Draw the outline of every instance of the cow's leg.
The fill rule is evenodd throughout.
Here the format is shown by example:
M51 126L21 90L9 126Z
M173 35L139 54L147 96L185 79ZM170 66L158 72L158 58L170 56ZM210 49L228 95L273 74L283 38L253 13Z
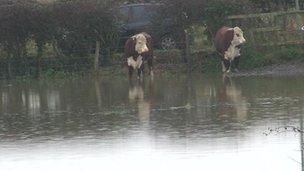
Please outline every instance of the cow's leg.
M222 61L222 70L223 72L227 72L228 73L229 72L231 63L230 60L224 59Z
M149 72L150 76L153 77L153 73L154 75L153 70L153 61L152 57L150 57L147 62L148 62Z
M131 79L133 74L134 68L132 66L128 66L129 74L129 79Z
M227 64L228 62L228 67L226 68L228 68L226 72L228 73L232 72L231 71L232 60L228 60Z
M136 78L140 79L143 74L144 68L144 61L143 56L140 55L137 59L136 61L137 73L138 77Z
M222 71L223 73L226 72L225 61L223 60L221 61L222 67Z
M139 79L143 76L144 72L144 64L143 64L138 68L137 72L138 70L138 77L137 78Z
M240 56L237 57L236 56L234 60L233 60L235 67L235 72L239 72L239 64Z

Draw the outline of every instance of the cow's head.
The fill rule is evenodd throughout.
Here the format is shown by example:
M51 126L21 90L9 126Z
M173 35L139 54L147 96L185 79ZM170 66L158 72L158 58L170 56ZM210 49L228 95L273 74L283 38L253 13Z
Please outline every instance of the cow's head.
M232 45L237 46L238 46L245 43L246 41L244 37L243 32L239 27L234 27L233 30L234 33L233 38L231 42Z
M132 37L135 42L135 51L139 53L137 54L141 54L150 50L148 49L147 44L147 40L144 34L138 34Z

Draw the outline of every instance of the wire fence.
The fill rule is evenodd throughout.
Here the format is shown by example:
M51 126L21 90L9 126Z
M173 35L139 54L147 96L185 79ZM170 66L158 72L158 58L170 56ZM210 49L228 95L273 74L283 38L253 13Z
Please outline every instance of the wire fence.
M240 15L232 16L228 17L230 21L231 25L236 25L240 26L244 29L247 38L252 45L258 47L263 47L281 45L295 45L304 44L304 31L301 29L304 24L304 11L292 11L288 12L277 12L260 14Z
M36 75L40 73L38 72L45 71L62 71L75 72L87 70L91 69L93 66L93 58L91 57L56 57L42 58L40 59L32 57L24 57L26 58L21 58L1 59L0 62L0 73L1 73L0 77L3 78L9 78L17 76L34 75Z

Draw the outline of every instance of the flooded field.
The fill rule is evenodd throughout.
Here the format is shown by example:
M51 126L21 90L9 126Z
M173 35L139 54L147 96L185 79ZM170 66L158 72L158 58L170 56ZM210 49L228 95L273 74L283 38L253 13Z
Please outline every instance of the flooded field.
M271 170L278 171L302 171L303 159L301 134L291 128L294 127L302 129L304 117L304 77L231 77L196 75L180 75L178 76L156 76L152 81L148 78L141 82L135 81L129 82L125 77L103 78L98 79L88 78L73 80L62 80L44 81L34 80L26 82L9 81L0 81L0 171L26 170L35 171L101 170L164 171L199 171L206 170L218 171L223 170L244 171Z

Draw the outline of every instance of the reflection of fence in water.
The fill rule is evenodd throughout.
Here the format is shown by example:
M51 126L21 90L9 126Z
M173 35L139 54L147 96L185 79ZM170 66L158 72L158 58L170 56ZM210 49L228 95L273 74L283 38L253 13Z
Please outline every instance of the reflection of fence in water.
M281 45L304 44L304 31L300 30L304 22L304 11L291 11L289 12L279 12L258 14L242 15L237 15L228 17L230 25L234 26L238 26L242 27L249 42L251 44L254 46L264 46Z

